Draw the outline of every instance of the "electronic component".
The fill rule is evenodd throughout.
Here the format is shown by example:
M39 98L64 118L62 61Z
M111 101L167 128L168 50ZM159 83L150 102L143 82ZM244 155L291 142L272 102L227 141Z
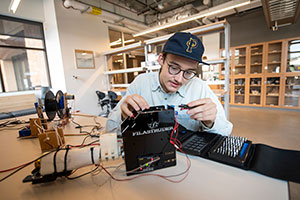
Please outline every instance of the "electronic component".
M118 145L117 138L117 134L115 133L105 133L100 135L100 148L101 146L100 154L100 158L102 161L105 160L114 159L119 157Z
M205 132L193 132L186 129L182 126L179 126L178 132L179 130L178 138L182 144L182 150L189 154L211 159L220 162L234 166L242 168L248 168L247 163L248 165L250 151L252 144L252 142L243 137L235 136L224 136L217 134Z
M195 108L195 106L193 107L189 107L189 106L185 104L181 104L178 106L180 109L181 110L185 110Z
M235 166L243 168L246 167L246 164L248 156L252 142L243 137L235 136L229 136L225 137L222 137L216 144L208 153L209 158L218 161Z
M95 164L99 164L99 155L100 147L86 147L84 148L72 148L60 149L48 154L35 163L36 168L32 171L32 175L30 175L24 178L23 182L32 182L32 184L43 183L48 182L55 181L57 177L66 176L70 175L72 170L80 168L88 165Z
M176 154L175 147L170 142L170 135L174 127L175 116L174 115L174 109L169 106L167 108L163 106L156 106L134 114L134 117L127 118L121 125L125 158L126 170L128 175L136 174L155 170L176 165Z

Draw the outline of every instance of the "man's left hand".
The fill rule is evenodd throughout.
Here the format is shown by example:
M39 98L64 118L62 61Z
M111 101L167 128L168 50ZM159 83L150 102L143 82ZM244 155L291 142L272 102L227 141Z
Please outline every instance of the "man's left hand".
M204 98L206 99L201 99L193 101L187 104L187 105L192 108L188 110L187 113L191 115L190 118L193 119L200 121L205 124L208 128L211 128L213 125L216 118L217 111L217 107L215 103L209 98Z

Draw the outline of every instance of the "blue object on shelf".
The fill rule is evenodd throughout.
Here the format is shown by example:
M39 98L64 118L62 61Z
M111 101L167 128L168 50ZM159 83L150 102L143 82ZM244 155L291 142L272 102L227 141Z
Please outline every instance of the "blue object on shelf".
M19 135L20 137L29 136L31 135L31 130L28 128L23 128L23 129L19 131Z

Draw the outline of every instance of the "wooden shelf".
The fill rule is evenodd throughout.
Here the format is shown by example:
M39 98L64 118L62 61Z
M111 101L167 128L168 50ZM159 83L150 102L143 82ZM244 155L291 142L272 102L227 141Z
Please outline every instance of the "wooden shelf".
M300 88L300 85L298 84L286 84L286 86L299 86Z
M271 61L273 62L268 62L268 65L278 64L282 64L281 63L280 61Z
M280 54L281 52L282 51L278 51L274 52L268 52L268 54Z
M258 94L260 95L250 94L249 94L249 96L253 96L260 97L262 95Z
M287 94L283 95L286 97L295 98L300 98L300 95Z
M251 53L251 56L258 56L263 55L263 53Z
M279 94L268 94L265 96L270 97L279 97Z
M235 55L236 59L238 57L246 57L246 55Z
M281 85L279 84L266 84L266 86L271 87L269 86L275 87L279 87Z

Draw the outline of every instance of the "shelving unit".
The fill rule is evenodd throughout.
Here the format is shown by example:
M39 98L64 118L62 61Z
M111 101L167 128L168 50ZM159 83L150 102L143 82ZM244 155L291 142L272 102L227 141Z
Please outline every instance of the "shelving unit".
M230 78L232 79L231 91L231 105L241 105L263 107L288 108L300 109L300 57L300 37L287 39L246 45L236 47L232 47L233 57L231 61L233 68ZM243 84L239 84L242 80Z
M262 74L263 70L263 62L264 58L263 55L264 49L264 45L262 44L257 44L255 45L251 45L250 48L250 69L249 74Z
M244 77L239 77L241 78L234 78L233 81L233 89L234 93L233 98L233 103L236 104L245 104L245 87L246 81Z
M280 94L281 92L281 86L280 82L281 78L280 76L273 76L271 77L266 77L265 80L265 87L264 89L265 93L265 97L264 106L266 106L279 107L281 98Z
M262 86L262 77L256 76L258 77L250 77L249 80L249 90L248 103L253 106L261 106L262 104L262 91L263 93Z
M234 48L234 57L233 70L233 74L236 75L245 75L246 73L246 55L247 47L241 47L237 48Z
M284 87L284 97L283 106L285 107L294 108L298 108L300 104L300 77L298 76L287 76L286 78L285 76Z
M291 74L296 73L300 73L300 38L294 38L296 39L291 39L287 41L287 60L286 65L287 63L286 72L287 73Z
M126 73L141 73L148 72L159 69L161 66L153 66L148 60L148 51L158 45L162 45L166 40L174 34L167 35L155 38L123 47L104 53L106 61L105 75L107 75L108 88L106 89L110 90L114 88L127 87L130 82L126 78L123 84L116 82L114 77L120 76ZM220 64L224 65L225 72L224 75L224 91L218 91L218 94L220 94L224 100L224 105L225 113L228 119L229 97L229 77L230 55L229 53L230 49L230 41L229 43L230 35L230 25L225 21L221 21L215 23L183 31L185 32L189 32L195 35L200 36L206 34L224 31L225 38L225 42L224 57L217 59L204 61L210 64ZM118 54L134 50L144 48L144 54L146 66L142 67L140 66L135 68L127 69L120 69L114 70L112 66L112 57Z
M271 42L267 43L267 56L266 61L267 61L265 69L265 73L271 74L274 73L281 73L282 65L282 56L283 48L282 41L274 41L276 42Z

